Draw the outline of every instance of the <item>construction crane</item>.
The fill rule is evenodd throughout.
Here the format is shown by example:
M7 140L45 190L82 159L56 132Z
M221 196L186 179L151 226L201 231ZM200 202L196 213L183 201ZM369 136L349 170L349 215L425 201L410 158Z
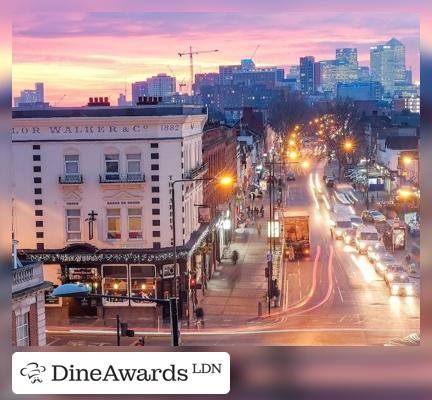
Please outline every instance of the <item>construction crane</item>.
M63 94L61 98L57 101L55 102L54 107L56 107L66 96L66 94Z
M258 50L260 46L260 44L258 44L255 49L250 58L250 59L254 60L253 59L256 54L256 53Z
M190 46L188 52L180 52L177 54L181 57L187 55L189 55L190 67L190 72L191 92L192 95L193 90L192 88L194 79L193 64L193 55L201 54L206 53L218 52L219 50L217 49L201 51L194 51L192 50L192 46Z

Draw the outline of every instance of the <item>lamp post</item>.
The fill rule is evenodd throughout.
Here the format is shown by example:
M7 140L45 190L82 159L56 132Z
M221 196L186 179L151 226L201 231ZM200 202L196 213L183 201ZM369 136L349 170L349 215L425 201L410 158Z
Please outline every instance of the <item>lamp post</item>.
M59 286L53 291L52 296L57 297L93 298L102 298L119 300L123 300L154 303L163 305L168 304L170 309L171 331L171 344L175 347L179 346L179 339L178 320L176 302L176 298L172 297L168 299L151 299L134 296L122 296L98 294L90 293L89 288L80 282L79 284L66 284Z
M172 180L172 176L170 176L171 194L172 221L173 250L173 262L174 270L173 279L174 283L173 292L173 298L178 301L177 292L177 257L176 234L176 216L175 209L176 211L175 202L175 184L178 183L190 182L211 181L217 179L213 177L199 178L189 178L174 180ZM232 185L232 178L229 176L225 176L220 179L220 183L225 186ZM177 314L177 305L176 307L176 316ZM189 317L189 308L188 310L188 319Z

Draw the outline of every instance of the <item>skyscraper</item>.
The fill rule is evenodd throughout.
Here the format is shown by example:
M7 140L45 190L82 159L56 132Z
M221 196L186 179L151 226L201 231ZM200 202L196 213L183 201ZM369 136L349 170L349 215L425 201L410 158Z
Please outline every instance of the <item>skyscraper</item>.
M394 77L396 81L405 81L406 74L405 61L405 46L398 40L393 38L387 42L386 45L391 47L394 53Z
M347 73L346 82L351 82L358 79L358 73L357 75L358 69L357 48L340 48L336 50L336 61L345 61L347 64Z
M312 56L307 56L303 57L300 57L300 89L303 95L312 95L315 90L315 67L314 69L315 62L315 58Z
M373 46L370 49L370 72L372 80L380 82L383 86L386 93L393 94L395 85L395 82L402 82L406 80L405 57L405 47L401 42L394 38L383 45Z
M394 91L395 73L395 61L394 52L391 46L387 45L379 45L377 46L372 46L370 49L370 68L371 80L379 82L383 85L385 93L391 93Z

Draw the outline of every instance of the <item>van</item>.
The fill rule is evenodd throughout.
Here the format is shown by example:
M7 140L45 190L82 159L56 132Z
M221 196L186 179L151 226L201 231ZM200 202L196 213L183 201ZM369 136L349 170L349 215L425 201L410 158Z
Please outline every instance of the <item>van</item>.
M370 225L361 225L357 227L355 243L357 251L361 254L366 254L369 248L371 248L379 243L379 235L377 230L374 226Z
M330 229L331 237L337 239L335 240L342 239L343 237L344 231L352 228L352 224L350 219L349 216L345 215L336 215L332 220L330 225Z

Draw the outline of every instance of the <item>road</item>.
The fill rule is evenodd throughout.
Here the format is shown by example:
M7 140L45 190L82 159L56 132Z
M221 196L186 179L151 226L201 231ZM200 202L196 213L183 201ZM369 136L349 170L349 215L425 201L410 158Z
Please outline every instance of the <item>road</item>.
M320 181L322 173L319 165L315 165L312 171L298 175L296 180L287 183L284 203L286 207L306 210L310 213L311 239L311 259L292 262L284 261L281 306L268 317L257 318L242 325L223 325L199 330L192 329L182 329L182 344L206 346L220 345L227 346L250 345L372 345L381 346L396 338L402 338L413 333L419 333L420 325L419 297L402 297L390 296L383 279L377 275L365 256L360 256L353 248L331 238L328 223L332 197ZM51 331L47 333L49 345L116 345L115 333L110 329L98 330L89 328L67 332ZM158 332L142 329L135 333L146 337L146 345L169 345L169 332L162 330ZM122 338L122 345L134 345L136 338Z

